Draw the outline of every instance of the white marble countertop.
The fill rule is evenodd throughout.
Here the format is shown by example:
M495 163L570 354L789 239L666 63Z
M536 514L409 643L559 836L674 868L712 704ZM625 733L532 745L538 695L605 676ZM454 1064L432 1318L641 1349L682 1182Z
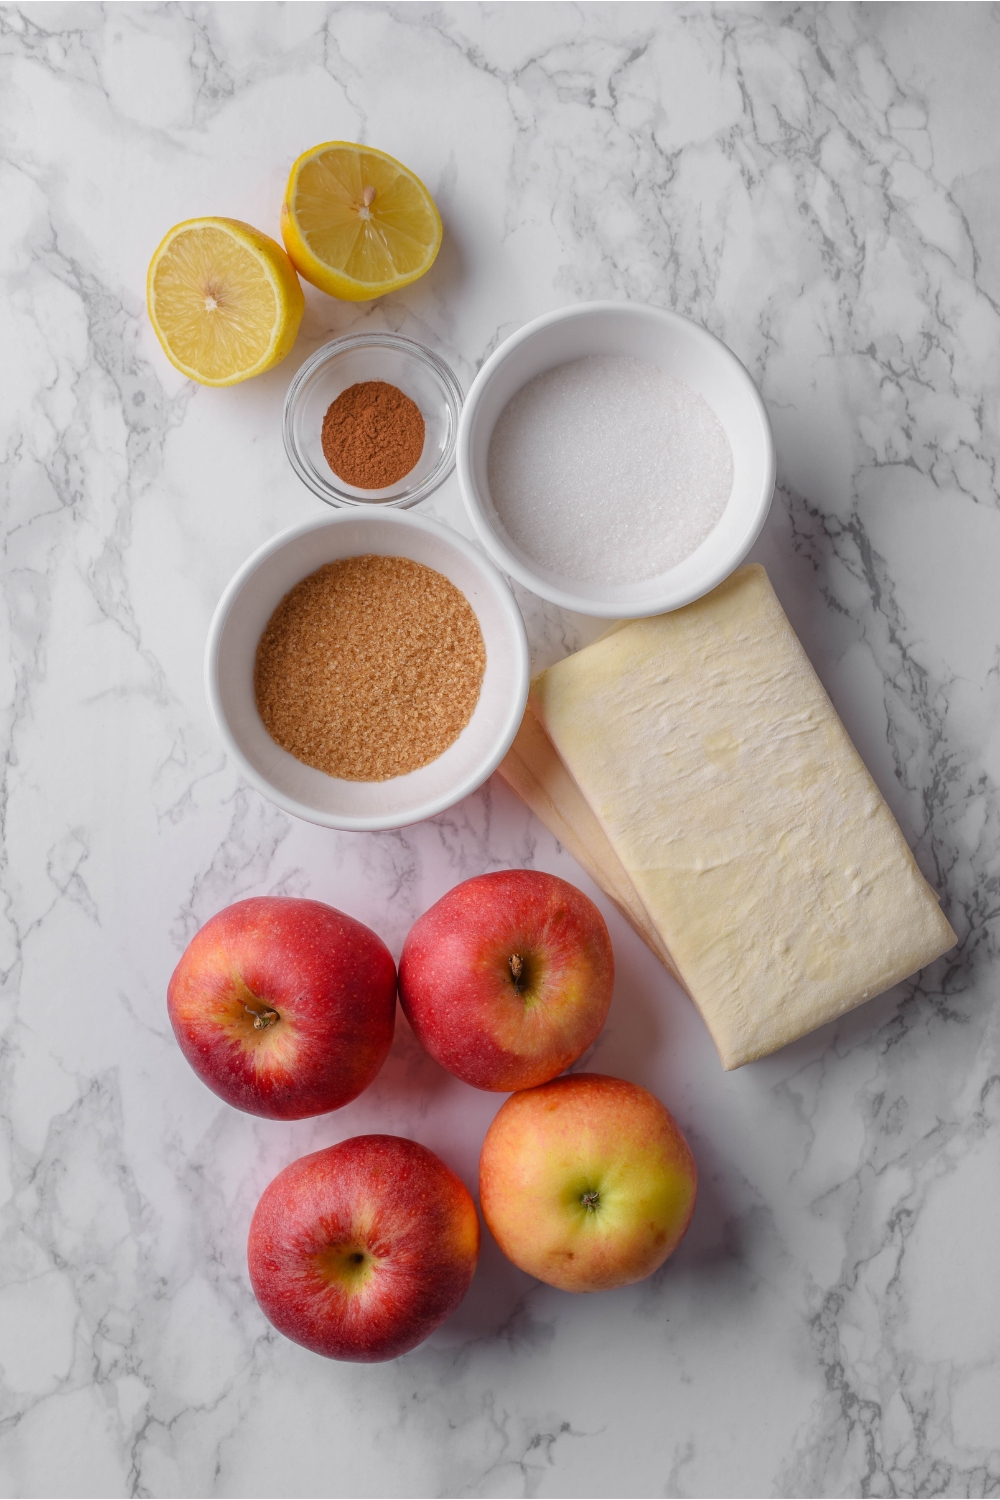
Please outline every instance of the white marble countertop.
M0 6L2 510L5 616L2 916L0 1486L4 1495L556 1496L987 1495L1000 1493L1000 1048L995 979L999 823L1000 19L996 6L99 4ZM779 490L755 557L764 562L807 650L961 937L958 949L916 979L767 1061L725 1076L693 1009L604 900L620 975L609 1023L590 1064L652 1087L688 1131L703 1176L697 1218L677 1255L647 1284L587 1298L556 1293L516 1271L488 1241L470 1297L446 1326L407 1358L373 1367L327 1363L273 1334L250 1295L243 1250L255 1198L280 1166L305 1151L374 1128L415 1136L474 1182L479 1143L498 1101L452 1080L421 1054L401 1021L391 1059L371 1091L338 1114L294 1126L254 1120L221 1105L188 1070L167 1028L164 986L188 937L215 910L250 893L312 894L370 922L396 950L414 917L461 877L514 865L550 869L595 892L574 863L496 779L445 816L395 834L342 836L291 820L242 783L221 752L202 693L202 648L213 605L237 564L275 531L317 513L280 446L281 400L294 369L329 335L363 326L404 331L444 354L465 386L499 339L542 311L592 296L648 300L698 318L736 350L761 387L777 435ZM145 265L169 225L202 212L241 217L274 234L288 165L305 146L334 137L366 140L406 160L428 184L445 218L445 243L432 273L399 296L355 308L307 290L307 319L290 359L258 381L220 392L187 384L161 355L144 314ZM595 630L519 591L537 662L555 658ZM467 532L454 477L425 509Z

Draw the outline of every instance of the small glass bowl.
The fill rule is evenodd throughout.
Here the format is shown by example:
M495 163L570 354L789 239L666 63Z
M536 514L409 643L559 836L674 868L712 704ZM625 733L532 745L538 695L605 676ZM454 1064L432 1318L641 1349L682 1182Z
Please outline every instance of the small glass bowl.
M332 506L410 507L434 491L454 468L456 440L463 393L454 373L442 359L415 341L391 333L364 333L337 338L319 349L297 372L287 392L282 423L285 450L298 477L320 498ZM425 443L418 465L395 484L378 490L364 490L347 484L334 473L324 455L321 438L324 417L334 399L353 384L380 379L396 386L416 403L425 421Z

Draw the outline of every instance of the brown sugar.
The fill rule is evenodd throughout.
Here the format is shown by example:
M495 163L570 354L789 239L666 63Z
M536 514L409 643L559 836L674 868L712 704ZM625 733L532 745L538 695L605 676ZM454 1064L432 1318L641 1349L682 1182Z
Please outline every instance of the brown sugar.
M462 592L439 572L405 558L365 555L329 563L297 583L276 607L257 646L254 680L257 707L271 737L299 760L330 775L355 781L380 781L405 774L437 759L457 738L475 710L487 661L478 619Z
M394 484L411 472L421 457L425 439L425 423L419 407L397 387L385 381L375 380L354 384L342 392L328 408L323 423L321 437L323 452L332 470L345 483L360 489L382 489Z

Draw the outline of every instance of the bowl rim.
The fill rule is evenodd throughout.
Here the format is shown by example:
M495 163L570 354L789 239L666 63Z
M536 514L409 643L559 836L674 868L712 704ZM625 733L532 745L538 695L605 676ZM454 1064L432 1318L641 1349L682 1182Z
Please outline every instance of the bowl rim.
M591 617L612 619L641 618L669 612L697 600L717 586L739 566L759 536L772 503L776 476L776 455L771 425L761 394L745 366L725 343L701 324L672 310L626 300L604 299L575 304L547 312L524 325L503 341L479 370L466 396L459 423L456 448L459 488L476 535L495 563L503 570L535 594L563 608ZM656 321L669 328L681 327L703 340L721 364L728 364L746 390L760 422L764 440L765 456L760 492L738 544L731 548L723 563L704 575L704 579L683 589L664 592L654 601L637 606L623 601L605 602L576 595L538 576L510 551L493 528L483 510L472 473L471 432L485 389L501 365L523 344L556 323L605 312Z
M308 519L282 531L258 547L237 570L223 592L213 614L206 641L204 665L205 690L213 720L227 754L231 756L244 779L281 809L314 825L354 832L395 830L425 820L449 809L484 783L500 763L514 739L522 721L530 680L530 657L524 622L512 591L494 564L476 545L439 521L388 511L369 513L352 509ZM421 804L402 817L397 813L366 817L323 812L276 788L246 757L229 726L223 711L219 683L219 646L230 610L248 580L266 560L303 535L356 521L360 518L417 530L450 544L476 566L496 597L513 631L515 688L503 730L486 757L476 767L444 793Z
M462 387L450 365L432 350L414 340L399 334L380 330L341 335L319 347L296 371L286 392L282 416L282 439L287 458L300 481L314 494L330 506L364 510L407 509L425 498L439 487L455 468L457 436L464 399ZM305 385L315 371L335 357L354 348L363 347L396 348L421 360L433 369L453 409L455 419L450 441L435 467L414 491L403 496L380 499L362 499L343 491L333 479L327 485L318 483L303 459L293 435L292 426L293 415Z

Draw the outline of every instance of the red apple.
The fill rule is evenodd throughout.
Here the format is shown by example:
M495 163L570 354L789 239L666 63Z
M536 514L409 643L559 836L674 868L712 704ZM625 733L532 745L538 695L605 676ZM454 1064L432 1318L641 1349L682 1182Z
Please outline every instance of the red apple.
M168 985L168 1011L178 1043L197 1075L221 1098L246 1112L271 1118L298 1119L338 1109L360 1094L374 1080L391 1046L395 1019L396 970L388 949L370 928L325 904L307 899L259 897L237 902L209 920L187 947Z
M298 1159L278 1174L262 1195L250 1225L247 1262L254 1292L265 1315L282 1334L309 1349L329 1358L368 1362L391 1359L415 1347L459 1306L471 1282L479 1255L480 1225L471 1196L457 1176L431 1151L411 1140L387 1135L360 1136Z
M522 1089L550 1080L577 1059L601 1032L610 1004L614 979L614 958L606 924L594 903L578 889L554 875L528 870L489 873L460 883L417 920L407 937L400 960L399 984L401 1004L419 1041L437 1061L464 1081L483 1089L502 1091Z
M498 1112L486 1136L480 1158L480 1198L483 1217L505 1255L517 1266L550 1285L573 1292L597 1291L646 1279L672 1254L691 1222L697 1190L697 1167L682 1132L664 1105L645 1089L621 1079L581 1073L511 1096Z

